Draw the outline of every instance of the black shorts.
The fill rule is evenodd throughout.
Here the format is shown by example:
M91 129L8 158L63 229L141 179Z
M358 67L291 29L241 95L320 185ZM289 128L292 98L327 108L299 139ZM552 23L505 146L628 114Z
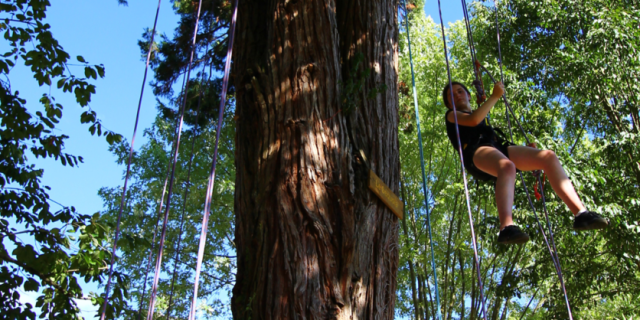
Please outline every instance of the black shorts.
M507 141L500 143L496 141L484 142L480 142L471 146L466 146L463 151L464 166L468 173L477 179L483 181L495 181L497 178L481 170L476 167L473 161L473 157L478 148L485 146L490 146L495 148L498 150L508 158L509 158L508 151L508 146L514 145Z

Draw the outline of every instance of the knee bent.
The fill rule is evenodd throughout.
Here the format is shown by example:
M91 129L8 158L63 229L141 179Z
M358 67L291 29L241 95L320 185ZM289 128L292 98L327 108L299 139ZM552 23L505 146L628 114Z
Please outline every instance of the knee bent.
M504 159L499 161L499 165L498 174L501 175L511 175L515 176L516 171L516 167L514 163L508 159Z
M542 150L540 153L540 155L543 160L544 164L550 164L555 162L559 162L558 158L555 152L551 150Z

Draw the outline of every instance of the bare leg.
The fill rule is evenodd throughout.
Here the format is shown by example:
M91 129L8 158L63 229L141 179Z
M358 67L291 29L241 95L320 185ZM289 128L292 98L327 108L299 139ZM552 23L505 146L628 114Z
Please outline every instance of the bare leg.
M574 188L571 182L568 178L555 153L550 150L540 150L531 147L517 146L508 146L509 158L515 165L518 169L523 171L544 170L548 178L553 189L556 193L570 209L574 215L585 209Z
M516 167L513 162L494 147L485 146L477 149L473 157L474 164L479 169L496 177L497 178L495 190L496 194L496 201L499 217L501 230L505 227L513 224L512 217L512 210L514 194L514 188L516 173Z

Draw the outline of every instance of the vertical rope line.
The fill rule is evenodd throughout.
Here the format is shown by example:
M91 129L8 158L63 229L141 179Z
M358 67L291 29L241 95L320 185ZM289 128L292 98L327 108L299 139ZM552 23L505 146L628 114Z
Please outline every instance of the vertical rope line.
M229 37L227 54L225 63L225 67L220 100L218 121L216 129L216 141L213 160L208 184L200 238L198 255L197 257L196 272L194 282L194 293L189 316L189 320L195 320L198 293L199 279L206 240L208 224L214 183L218 156L218 150L220 134L222 129L224 112L226 103L226 99L233 48L238 6L238 0L235 0L233 6L233 13L231 23L229 29Z
M531 200L527 185L526 184L522 172L518 172L521 179L521 182L525 191L528 201L536 219L537 223L550 254L555 268L557 273L559 272L557 258L554 254L550 244L547 237L545 230L540 221L532 200ZM509 130L510 135L511 143L514 143L512 128L510 117L508 112L506 112L506 118Z
M157 237L159 221L162 216L164 201L166 193L166 189L171 171L171 164L168 164L165 176L165 181L162 194L161 200L158 211L157 216L151 250L149 253L148 263L145 275L144 286L143 294L139 304L139 314L140 314L144 297L146 290L147 275L148 275L151 268L151 263L153 259L153 255L155 246L155 242ZM176 143L177 134L178 126L178 120L176 120L174 131L174 138L172 142L171 154L173 154ZM183 91L186 83L186 76L183 76L183 82L181 88L181 92ZM149 310L150 305L149 304L147 312L151 311ZM158 271L154 269L154 274Z
M571 320L573 320L572 313L569 301L568 296L563 277L560 260L559 261L558 251L556 247L553 233L551 231L551 226L548 214L544 192L544 187L543 182L539 175L537 178L537 182L540 186L543 206L548 229L553 247L555 252L555 256L557 263L558 275L561 285L567 307L569 318Z
M438 0L439 16L440 16L442 37L443 39L444 54L447 67L447 71L449 84L449 90L451 97L451 101L455 123L456 132L458 147L458 151L460 158L461 171L463 176L464 187L468 212L469 217L473 248L479 287L480 298L482 305L483 318L487 320L486 308L484 298L482 280L475 233L473 225L474 225L471 210L470 199L466 175L464 168L462 145L459 132L457 116L457 112L454 101L450 66L448 56L447 44L446 43L446 38L441 8L441 2Z
M199 137L199 127L198 125L201 114L200 112L201 108L202 97L204 94L203 83L205 74L204 69L206 69L206 64L202 72L202 76L200 86L200 94L198 98L198 103L196 113L196 121L194 130L194 134L192 142L188 167L185 192L183 197L183 201L179 231L179 237L176 246L176 253L174 259L174 265L172 278L170 288L170 292L167 310L167 319L169 319L171 314L174 291L174 286L177 275L177 267L181 252L181 246L184 223L186 211L187 201L191 184L190 178L192 170L192 166L194 157L195 144ZM210 80L212 63L210 63L209 81Z
M171 171L171 162L167 167L165 182L165 186L162 193L161 204L158 211L152 246L152 250L154 248L157 235L159 222L164 208L164 200L166 192L166 187L168 183ZM175 124L171 152L172 155L176 146L176 142L178 134L179 119L177 119ZM153 259L153 251L149 252L149 257L147 271L145 275L145 289L146 287L146 276L149 272L151 267L150 265ZM186 73L183 77L183 82L181 86L181 92L183 92L185 88L186 82ZM147 307L147 313L149 313L151 305L149 304ZM155 268L156 266L154 265L154 277L156 272L159 272ZM182 103L180 99L178 103ZM144 297L144 291L143 294Z
M473 66L477 59L476 56L475 48L472 36L472 34L467 7L466 2L465 0L461 0L461 1L467 34L468 42L469 47L471 56L472 64ZM479 76L477 71L475 67L473 68L476 79L477 81L479 77Z
M116 225L115 235L112 250L108 279L105 288L105 295L101 313L101 320L105 319L109 295L110 287L112 279L118 239L120 234L120 226L125 199L133 152L135 139L138 125L144 91L152 49L160 10L161 0L158 0L158 4L148 50L140 96L139 101L130 148L125 177L119 210Z
M180 141L184 119L184 113L186 109L191 68L196 48L196 41L202 4L202 0L199 1L193 35L192 46L190 52L190 58L187 70L186 81L185 87L183 93L183 99L181 109L180 107L179 123L172 164L172 171L169 183L169 188L163 223L158 255L156 261L156 271L153 284L149 312L147 316L148 320L152 320L155 307L155 300L159 276L161 272L161 268L164 245L166 234L167 224L173 188L173 184L175 177L175 169L178 158Z
M556 259L552 252L546 233L539 220L534 206L529 194L528 190L521 172L519 173L521 180L526 193L528 201L536 219L538 225L545 241L546 246L547 246L556 270L558 270ZM515 142L514 141L511 123L510 117L508 112L506 112L506 118L509 130L511 143ZM492 74L482 65L482 69L487 73L494 83L496 83L496 81ZM516 118L507 100L505 100L506 110L510 111L513 117ZM526 132L522 134L526 136ZM502 97L505 98L506 94Z
M561 287L563 292L568 313L570 320L573 320L571 309L566 289L563 278L562 271L557 249L548 215L548 212L544 195L542 182L539 175L537 177L537 183L541 186L543 209L545 215L547 227L553 248L553 253L549 247L549 250L554 261L555 259L555 265L559 279L561 283ZM501 76L501 80L504 82L503 64L502 59L500 41L500 35L498 15L497 1L494 0L496 28L497 34L497 39L499 58L499 63ZM521 172L520 176L528 198L533 209L533 204L531 200ZM505 92L503 96L505 103L508 109L512 114L514 113L507 101ZM519 122L517 122L528 144L530 143L527 136ZM507 116L510 132L511 132L511 125L509 119L508 112ZM534 212L537 220L537 215L534 208ZM511 134L511 138L513 142L513 134ZM514 114L514 119L517 119Z
M420 126L420 121L417 96L417 92L415 82L415 77L413 65L411 46L408 11L406 5L406 0L404 0L406 32L407 36L411 71L412 81L412 85L417 127L418 141L420 155L422 178L422 185L424 197L425 207L427 211L427 222L431 253L431 261L434 279L434 283L437 309L436 315L436 319L442 319L439 297L437 271L435 263L433 241L429 207L428 202L428 197L426 183L426 179L424 161L424 156L422 138Z
M165 180L163 189L161 199L158 210L156 215L156 219L154 232L148 259L147 266L144 278L143 291L139 301L138 315L140 315L144 298L146 294L146 287L149 271L150 273L151 264L155 247L156 235L157 237L158 226L160 219L164 202L164 198L166 193L166 189L169 177L170 170L169 172L170 167L168 165L165 176Z

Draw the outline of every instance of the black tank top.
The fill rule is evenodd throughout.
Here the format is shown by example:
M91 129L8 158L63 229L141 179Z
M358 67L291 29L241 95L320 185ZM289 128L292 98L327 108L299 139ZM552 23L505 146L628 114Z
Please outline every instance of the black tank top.
M460 140L463 145L463 149L467 146L469 146L484 142L490 143L493 139L493 131L486 117L479 124L473 127L458 125L460 136ZM455 150L458 150L458 146L455 125L447 120L448 113L454 111L449 109L445 115L445 122L449 139ZM472 114L469 112L463 112L465 113Z

